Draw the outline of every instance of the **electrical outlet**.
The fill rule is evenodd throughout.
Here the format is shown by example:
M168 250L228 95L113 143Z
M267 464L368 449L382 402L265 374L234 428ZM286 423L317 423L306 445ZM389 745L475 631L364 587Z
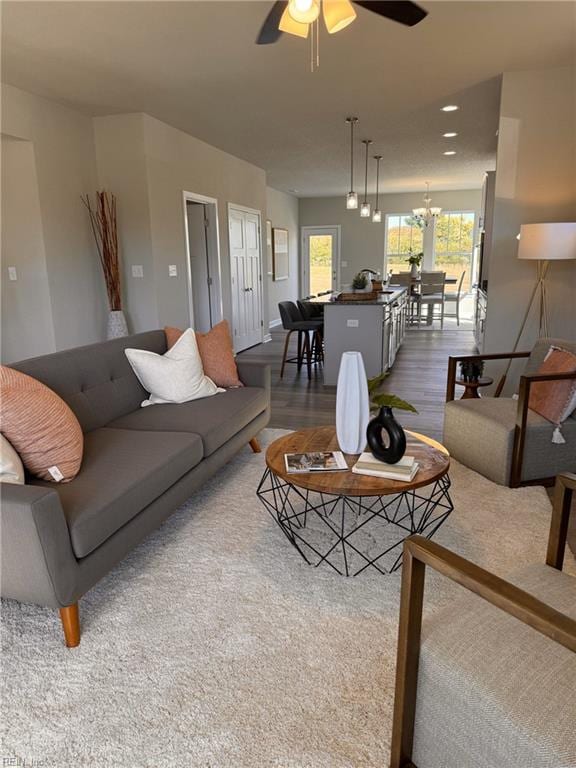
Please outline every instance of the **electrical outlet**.
M177 265L169 265L169 277L177 277Z
M9 266L8 269L8 276L10 281L15 281L18 279L17 276L17 271L15 266Z
M347 327L355 328L359 327L359 320L357 319L348 319L347 322Z
M341 261L341 267L343 268L347 268L348 266L348 262L346 261Z
M137 278L143 278L143 266L141 265L132 265L132 277Z

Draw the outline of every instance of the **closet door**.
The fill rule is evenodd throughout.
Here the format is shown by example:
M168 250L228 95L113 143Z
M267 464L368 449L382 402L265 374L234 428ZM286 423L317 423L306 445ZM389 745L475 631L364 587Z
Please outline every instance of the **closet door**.
M260 229L260 217L258 213L230 206L229 211L229 232L233 318L233 339L235 351L239 351L263 342L262 299Z

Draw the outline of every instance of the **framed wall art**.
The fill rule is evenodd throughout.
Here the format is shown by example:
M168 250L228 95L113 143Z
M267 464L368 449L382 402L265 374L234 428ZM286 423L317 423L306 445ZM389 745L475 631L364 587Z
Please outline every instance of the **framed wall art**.
M273 269L273 281L287 280L289 276L289 265L288 230L283 228L273 228L272 233Z

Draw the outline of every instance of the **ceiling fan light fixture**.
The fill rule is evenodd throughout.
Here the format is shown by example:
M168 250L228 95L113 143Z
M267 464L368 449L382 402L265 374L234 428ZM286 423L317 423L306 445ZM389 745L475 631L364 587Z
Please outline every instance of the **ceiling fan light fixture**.
M331 35L342 30L355 20L357 15L350 0L323 0L323 16L327 30Z
M289 0L287 10L290 16L293 20L302 24L310 24L317 20L320 13L320 4L319 0Z
M309 33L309 24L295 21L289 12L289 7L287 6L283 13L280 21L278 27L280 31L303 38L307 38Z

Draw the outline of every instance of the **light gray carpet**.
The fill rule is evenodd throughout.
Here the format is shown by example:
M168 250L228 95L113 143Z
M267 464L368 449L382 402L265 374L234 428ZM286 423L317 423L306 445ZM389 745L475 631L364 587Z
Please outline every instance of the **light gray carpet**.
M387 763L392 704L400 575L365 574L349 580L324 567L315 569L306 565L256 499L255 491L265 460L246 449L81 601L83 636L79 649L65 649L56 612L4 600L2 619L2 695L4 742L0 757L19 757L24 765L53 766L239 768L383 768ZM499 574L524 563L544 560L550 504L543 488L504 489L454 463L452 468L454 512L435 539ZM432 575L427 586L427 610L438 610L458 588ZM268 429L262 436L265 444L277 433Z

